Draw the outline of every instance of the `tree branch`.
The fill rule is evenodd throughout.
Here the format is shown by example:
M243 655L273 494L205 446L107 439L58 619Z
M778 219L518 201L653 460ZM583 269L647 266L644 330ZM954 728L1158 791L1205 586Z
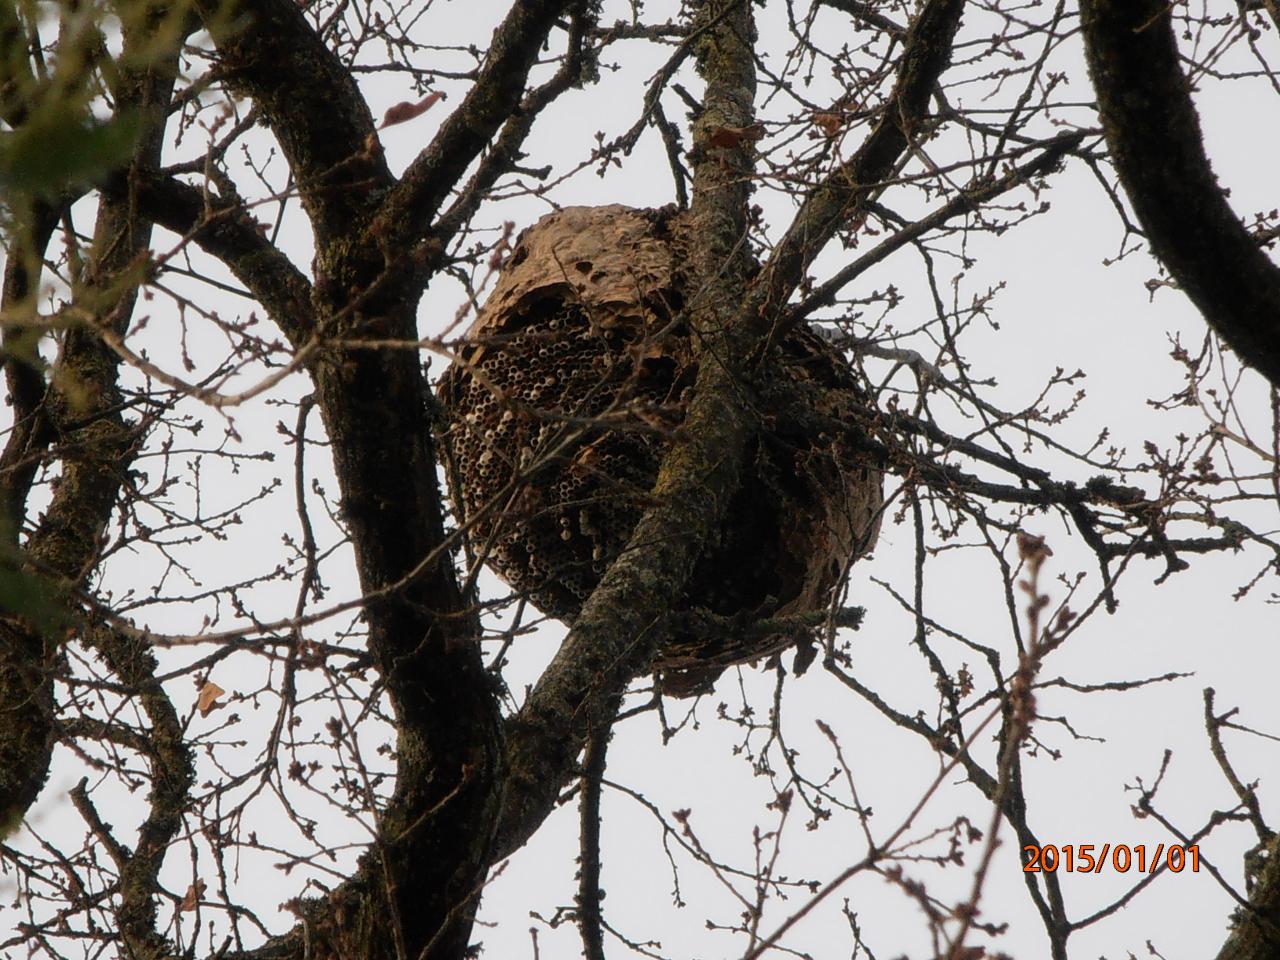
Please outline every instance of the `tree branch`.
M123 479L137 446L138 430L121 416L117 361L90 324L67 330L53 383L59 386L44 401L51 431L62 443L60 479L51 501L25 546L22 557L41 574L50 574L64 585L77 585L86 577L99 553L101 535L114 509ZM4 655L0 659L0 751L4 773L0 783L0 831L11 827L35 799L47 775L53 743L53 673L61 636L13 618L2 621ZM93 255L75 295L97 324L121 331L127 327L137 298L141 275L136 267L150 244L151 228L128 199L100 203L94 233ZM116 111L137 111L143 121L131 168L138 171L157 166L163 145L164 119L176 76L177 50L160 59L144 54L169 15L162 11L148 12L124 21L124 63L115 86Z
M1212 327L1240 357L1274 384L1280 384L1280 269L1264 253L1230 208L1205 153L1198 117L1179 61L1172 20L1173 7L1162 0L1081 0L1081 14L1089 66L1115 168L1154 251Z
M1239 909L1233 918L1235 922L1234 928L1218 954L1215 960L1272 960L1280 947L1280 858L1280 834L1276 834L1262 847L1261 868L1254 882L1254 887L1249 897L1249 909Z
M476 172L457 198L431 227L428 239L423 245L421 276L426 280L444 262L446 247L474 214L488 191L500 178L511 170L520 157L521 148L543 110L580 81L585 63L586 32L596 22L587 5L581 0L573 0L567 51L563 62L552 78L523 97L518 107L505 122L492 145L480 162Z
M58 219L59 209L42 200L34 198L28 205L27 221L16 224L5 266L0 306L3 365L9 401L12 407L13 425L0 456L0 539L15 547L18 543L27 496L50 438L47 422L41 410L46 390L45 378L39 367L38 333L21 322L35 313L44 255Z
M580 862L578 874L577 919L583 942L584 954L587 960L605 960L601 903L603 896L601 881L600 806L608 743L612 729L606 728L589 739L586 747L580 793Z
M519 104L524 93L528 74L557 19L573 6L576 0L527 0L515 4L494 33L479 78L430 143L411 164L378 211L376 232L407 239L411 243L425 236L443 202L468 167Z
M783 306L811 263L829 239L856 214L859 207L883 191L884 182L906 152L924 115L937 80L950 62L952 45L965 0L929 0L908 29L896 84L880 118L858 151L809 193L791 225L765 266L752 294L763 313ZM770 335L775 340L785 332L786 324L778 322Z
M364 224L378 196L392 186L392 178L377 142L373 119L352 75L318 36L295 1L284 0L197 0L198 8L215 41L226 80L252 97L276 136L294 174L303 203L321 244L349 233L353 225Z
M520 846L549 813L587 738L602 734L615 715L617 700L631 679L645 671L666 628L666 614L680 594L705 544L714 536L739 481L740 465L750 427L737 384L753 339L750 326L739 322L749 264L745 241L751 146L748 142L711 152L706 143L719 128L749 126L755 85L751 9L745 0L707 0L698 7L695 23L719 21L700 41L699 68L708 81L702 112L695 123L695 193L689 220L694 297L685 310L702 343L698 379L680 436L663 459L652 495L655 504L642 516L626 548L585 603L562 646L518 714L508 723L509 776L496 856L504 856Z
M141 213L157 224L193 242L221 261L242 282L296 349L306 342L314 329L311 285L303 273L265 237L261 225L236 198L221 198L177 179L151 172L134 178L131 185L124 177L114 178L103 190L108 197L121 197L131 190Z
M1077 131L1063 134L1042 143L1043 152L1030 161L1012 169L999 178L967 188L936 210L918 220L891 233L882 241L820 285L788 314L788 322L796 322L806 317L815 310L834 303L840 291L869 268L885 259L895 251L943 225L955 216L974 210L980 205L1034 178L1049 172L1070 152L1079 145L1085 134ZM1027 147L1018 152L1029 152L1031 148Z
M157 664L153 654L144 642L97 627L87 632L86 640L101 653L104 659L123 684L136 692L149 722L147 756L151 769L148 815L140 827L135 849L123 855L119 865L121 901L117 915L121 933L130 955L141 960L160 960L170 955L169 945L158 932L155 898L158 888L158 876L170 843L177 834L189 802L188 792L194 780L194 765L177 712L161 684L156 680Z

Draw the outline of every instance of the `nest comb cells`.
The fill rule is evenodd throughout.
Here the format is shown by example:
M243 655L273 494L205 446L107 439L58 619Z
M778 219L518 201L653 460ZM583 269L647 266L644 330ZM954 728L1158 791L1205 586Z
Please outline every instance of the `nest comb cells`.
M697 373L697 356L683 317L682 225L677 214L617 206L562 208L525 230L438 388L451 425L442 446L455 509L469 523L470 543L493 571L546 615L571 623L608 566L624 548L647 503L672 432L682 421ZM718 543L700 559L687 587L684 608L748 620L808 613L825 607L852 560L868 551L875 541L881 503L881 469L856 447L849 407L865 401L840 351L804 325L780 339L752 391L760 423ZM738 637L672 634L653 663L671 693L700 690L725 667L771 655L797 642L798 633L764 636L745 628Z

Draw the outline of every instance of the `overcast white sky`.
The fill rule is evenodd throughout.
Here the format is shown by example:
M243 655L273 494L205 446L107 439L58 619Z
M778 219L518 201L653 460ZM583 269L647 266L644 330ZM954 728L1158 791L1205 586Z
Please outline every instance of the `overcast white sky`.
M1154 779L1166 748L1174 753L1160 798L1162 809L1188 830L1234 802L1207 749L1200 691L1216 687L1220 711L1239 705L1241 723L1280 735L1275 687L1277 625L1274 577L1237 603L1230 595L1263 561L1253 555L1203 558L1159 588L1152 585L1163 566L1139 560L1121 581L1118 613L1099 616L1053 656L1042 675L1091 684L1187 670L1194 677L1121 695L1042 691L1040 714L1066 717L1084 741L1043 720L1035 731L1062 759L1042 753L1024 762L1034 826L1045 843L1156 843L1172 839L1153 821L1135 819L1126 785ZM1167 444L1180 420L1145 403L1179 390L1181 370L1168 357L1168 336L1198 346L1204 324L1177 291L1162 290L1152 299L1144 285L1157 267L1142 253L1105 268L1121 238L1110 202L1078 163L1053 179L1052 210L999 238L976 237L977 266L961 281L960 300L1004 280L990 314L999 325L970 332L971 377L999 380L989 400L1008 410L1027 405L1056 367L1086 370L1088 395L1062 434L1087 446L1105 425L1118 445ZM620 725L610 751L609 780L641 791L662 813L688 808L699 840L723 862L751 869L753 829L777 826L773 789L741 753L742 730L715 717L718 702L738 713L744 698L762 718L772 706L773 674L732 670L696 708L699 723L664 745L652 713ZM716 877L684 861L679 880L686 907L677 909L660 827L634 799L611 789L604 805L604 912L609 923L636 941L658 940L666 957L725 957L741 954L744 942L707 924L735 924L742 909ZM816 720L835 728L878 837L895 829L937 773L939 763L924 743L898 729L816 669L788 683L782 702L784 730L809 776L823 780L836 762ZM533 957L529 927L538 927L542 957L575 957L581 948L572 923L552 929L537 920L573 903L578 810L572 804L554 815L487 889L477 934L489 957ZM909 594L913 567L912 527L885 522L874 556L854 566L850 601L867 606L866 626L853 638L854 669L860 678L905 713L935 710L932 678L911 645L914 623L872 577ZM1208 872L1163 877L1123 911L1071 939L1072 957L1144 955L1148 939L1166 958L1212 956L1224 938L1231 902ZM571 93L547 112L527 147L528 165L566 168L589 153L598 130L609 140L635 122L642 86L665 56L646 44L612 47L606 58L623 66L589 90ZM283 490L248 510L227 541L200 545L198 575L209 583L268 571L279 561L281 532L294 531L288 459L271 464L206 462L201 495L210 513L277 475L287 479ZM881 877L857 876L787 938L786 946L825 960L850 953L848 926L837 907L845 899L878 958L932 955L919 907ZM1280 124L1258 121L1256 110L1275 107L1262 82L1204 95L1202 113L1211 154L1240 214L1275 206L1273 160L1280 148ZM925 590L934 620L1008 653L1013 648L995 563L978 548L940 553L929 565ZM549 194L554 203L658 205L672 200L671 177L652 130L621 170L581 172ZM1025 959L1045 955L1046 940L1024 890L1016 844L1006 832L988 882L982 919L1011 926L991 947ZM849 816L806 831L804 810L795 809L786 827L781 873L823 882L866 853L861 827ZM432 44L483 43L506 4L435 4L427 14ZM65 796L83 771L62 752L32 821L73 849L84 829ZM908 299L894 321L903 328L934 315L916 262L905 252L858 281L871 289L895 283ZM917 834L948 823L961 813L985 829L990 813L974 789L952 774L919 816ZM299 891L303 869L283 876L267 856L245 853L235 883L247 899L280 904ZM450 99L418 120L385 130L382 139L394 170L402 169L461 98L463 82L445 82ZM294 412L263 397L235 413L236 450L279 449L276 421L292 423ZM1095 565L1060 519L1045 516L1028 528L1047 537L1054 551L1045 574L1097 578ZM1110 871L1062 877L1070 916L1077 919L1112 900L1135 879ZM1276 743L1238 737L1227 742L1243 778L1259 780L1264 812L1275 799ZM1230 824L1203 846L1203 857L1241 888L1241 853L1253 844L1247 828ZM553 653L560 633L550 628L514 647L510 686L518 693ZM233 705L244 722L225 733L250 745L231 754L250 759L276 705L265 696ZM421 333L443 330L462 299L457 284L439 283L423 302ZM972 872L921 865L910 871L943 901L967 896ZM232 694L255 689L264 669L252 656L233 656L211 676ZM547 202L522 197L485 210L480 225L527 224L548 209ZM143 588L161 560L135 555L111 563L107 585ZM149 627L194 633L205 607L148 610ZM391 78L364 77L374 115L414 94ZM332 601L355 591L348 550L343 549L324 567ZM322 836L358 841L363 835L314 797L302 802L321 820ZM258 616L292 613L293 588L247 590ZM310 264L309 236L295 210L280 240L300 267ZM1073 100L1091 99L1076 40L1061 55ZM156 357L173 357L175 341L158 300L148 339ZM101 803L127 821L141 801L107 785ZM1241 389L1258 424L1266 425L1266 396L1257 377ZM786 203L763 189L756 195L776 231L786 222ZM781 36L777 3L759 14L764 48ZM190 883L188 856L180 852L165 874L171 890ZM336 488L322 450L314 451L308 469L332 493ZM290 833L277 812L262 804L259 833ZM803 901L799 893L788 903L772 903L761 929L769 929ZM972 654L938 645L948 665L979 667ZM196 689L185 678L172 686L180 707L192 703ZM295 376L272 397L300 397L308 386ZM606 3L604 22L629 17L629 4ZM191 405L215 437L222 431L218 415ZM1252 518L1264 530L1276 527L1273 504ZM656 21L674 4L649 2L644 17ZM229 299L205 305L243 314L245 302ZM194 730L226 721L226 713L191 720ZM349 622L338 618L316 634L330 639ZM322 546L337 540L336 527L320 523ZM847 21L830 13L828 43ZM668 117L684 117L677 98L667 97ZM268 171L282 187L284 169L278 158ZM165 655L174 665L208 651ZM0 875L0 896L10 900L9 880ZM699 89L688 67L680 81ZM1274 32L1262 40L1280 54Z

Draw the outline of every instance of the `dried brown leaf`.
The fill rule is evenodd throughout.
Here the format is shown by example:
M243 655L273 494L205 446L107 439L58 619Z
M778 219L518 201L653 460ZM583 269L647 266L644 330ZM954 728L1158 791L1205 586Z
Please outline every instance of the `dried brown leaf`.
M826 112L814 113L813 119L814 123L829 137L833 137L841 130L844 125L844 117L838 113Z
M221 705L216 702L226 691L212 681L206 681L200 691L197 702L197 707L202 717L206 717Z
M182 912L193 912L197 906L206 889L206 883L202 880L197 879L188 888L178 909Z
M380 125L380 129L405 122L423 114L437 102L445 98L444 91L434 91L416 102L402 101L388 108Z

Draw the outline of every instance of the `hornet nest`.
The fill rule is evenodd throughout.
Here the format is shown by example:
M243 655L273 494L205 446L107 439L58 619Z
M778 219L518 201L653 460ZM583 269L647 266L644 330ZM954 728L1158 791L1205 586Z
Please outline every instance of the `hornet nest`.
M571 622L604 572L625 547L650 497L660 462L687 408L697 373L697 358L682 311L686 296L679 214L614 206L566 208L546 216L524 232L438 389L451 424L442 446L455 509L470 525L470 542L499 576L548 616ZM781 337L751 386L760 428L747 452L747 465L718 540L701 558L688 584L683 608L690 613L659 649L654 663L667 693L686 694L704 690L725 667L778 653L811 634L803 630L752 631L751 621L817 612L829 603L849 564L875 544L882 500L881 467L856 445L851 406L866 403L840 351L804 324ZM698 630L698 612L734 618L742 629Z

